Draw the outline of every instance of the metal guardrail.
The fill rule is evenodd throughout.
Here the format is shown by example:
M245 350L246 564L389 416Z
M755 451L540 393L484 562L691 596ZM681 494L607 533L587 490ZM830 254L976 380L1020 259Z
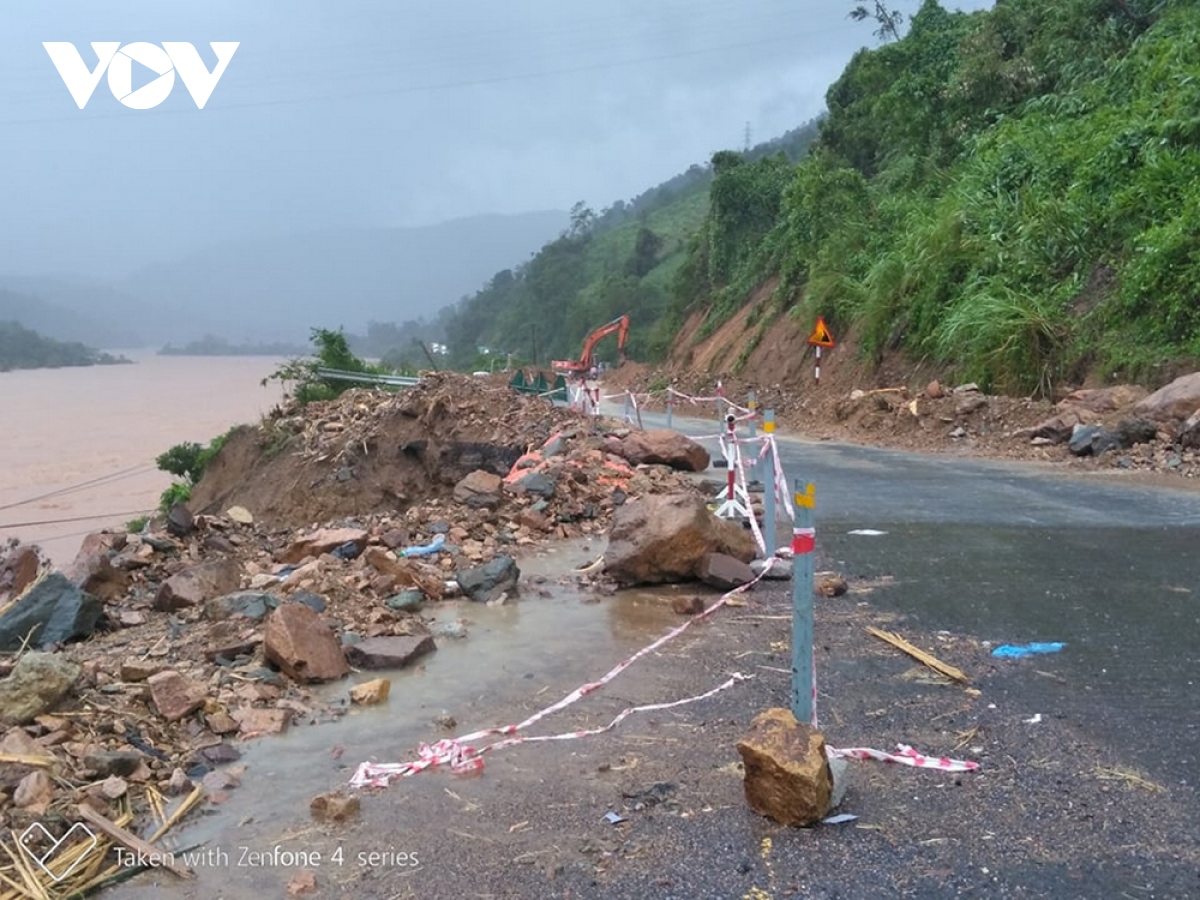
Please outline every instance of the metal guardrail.
M344 381L383 386L408 387L415 386L420 383L420 379L416 377L393 375L375 375L363 373L356 373L324 368L317 368L317 376L324 379Z

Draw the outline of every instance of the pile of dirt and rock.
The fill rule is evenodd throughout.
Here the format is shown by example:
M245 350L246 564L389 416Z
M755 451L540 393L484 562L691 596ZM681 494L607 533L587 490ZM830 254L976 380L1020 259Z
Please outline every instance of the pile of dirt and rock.
M780 385L755 385L733 377L722 380L723 395L740 406L747 406L749 392L754 390L759 410L774 409L779 424L804 436L925 452L949 452L996 458L1062 462L1078 469L1112 468L1156 471L1188 477L1200 476L1200 372L1180 377L1153 394L1138 386L1124 385L1072 391L1057 401L989 395L972 383L950 387L933 380L920 389L906 386L869 386L846 391L814 388L788 389ZM619 377L621 386L640 393L639 403L647 409L664 410L667 373L634 366ZM713 397L717 385L711 375L681 372L668 382L683 395ZM716 403L692 404L676 399L675 415L716 419Z
M691 473L708 467L707 451L680 435L662 432L637 433L596 422L506 389L500 394L459 376L436 376L407 395L356 392L280 416L227 442L197 494L208 498L196 512L181 504L137 533L99 532L88 537L70 567L53 572L34 548L13 544L0 557L0 744L0 824L21 829L49 815L67 824L81 802L105 817L154 807L162 797L192 797L199 790L218 801L238 780L224 765L238 759L237 741L341 716L351 703L386 699L387 683L315 695L313 685L343 680L352 670L399 669L436 650L438 641L466 636L462 619L433 628L423 614L449 598L502 605L528 587L519 567L520 556L546 540L607 533L616 518L627 522L624 557L632 560L666 521L652 510L662 494L710 519ZM667 579L741 577L722 568L754 554L739 529L683 516L700 534L672 550L688 564ZM607 575L596 566L566 578L596 585L630 581L618 565ZM264 443L273 431L291 436L273 455ZM310 525L290 525L315 510L338 509ZM642 557L660 563L671 554L656 545ZM392 485L390 502L370 493L384 483Z

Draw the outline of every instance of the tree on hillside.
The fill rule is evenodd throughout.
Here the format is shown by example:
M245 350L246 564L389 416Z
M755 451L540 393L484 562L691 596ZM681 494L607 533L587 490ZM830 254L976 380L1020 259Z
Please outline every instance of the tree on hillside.
M901 38L898 28L904 23L904 16L900 11L889 9L882 0L875 0L869 5L859 4L847 15L856 21L863 21L871 18L879 25L874 34L882 41L892 40L897 41Z

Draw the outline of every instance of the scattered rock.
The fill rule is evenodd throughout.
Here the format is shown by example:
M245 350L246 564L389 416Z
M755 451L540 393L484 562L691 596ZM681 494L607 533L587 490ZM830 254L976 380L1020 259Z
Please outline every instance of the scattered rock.
M789 559L776 559L764 576L764 580L791 580L793 572L793 562ZM750 562L751 571L757 576L766 568L766 560L756 559Z
M37 546L17 545L12 552L0 561L0 584L11 596L19 596L36 580L44 564Z
M183 538L192 534L195 530L195 525L192 513L184 503L175 503L171 508L168 514L166 523L167 533L175 537Z
M1069 451L1075 456L1100 455L1121 445L1117 435L1098 425L1078 425L1072 432L1068 445Z
M368 535L365 530L357 528L322 528L310 535L294 541L279 557L279 561L286 564L296 564L308 558L330 552L345 544L353 544L360 554L367 543Z
M481 566L460 570L456 574L456 579L464 595L472 601L486 603L496 599L502 594L511 594L517 591L520 575L520 571L514 559L506 555L502 555Z
M747 803L756 812L784 825L809 826L823 819L831 807L833 780L823 736L808 725L798 722L790 710L774 707L757 716L752 722L750 731L737 745L745 770L744 787Z
M841 596L847 592L848 584L842 576L835 574L821 573L816 580L814 590L817 595L829 598Z
M387 700L390 690L390 680L385 678L378 678L353 686L350 691L350 695L352 702L362 705L373 705L381 703Z
M163 666L159 664L133 660L122 662L120 669L120 677L123 682L136 683L145 681L154 675L163 670Z
M346 659L357 668L372 670L403 668L420 657L436 649L436 643L431 635L403 635L371 638L346 646L344 651Z
M728 591L754 581L755 575L749 564L722 553L708 553L701 559L697 572L698 579L708 585L723 591Z
M1182 446L1186 448L1195 448L1200 447L1200 410L1187 419L1181 427L1179 435L1179 441Z
M1098 389L1083 389L1072 392L1057 404L1056 408L1062 412L1082 410L1101 415L1121 410L1144 399L1148 394L1143 388L1131 385L1117 385Z
M1116 439L1121 447L1126 448L1140 444L1154 441L1158 430L1155 424L1144 419L1134 418L1121 420L1116 430Z
M286 889L289 896L298 896L314 892L317 888L317 873L311 870L302 870L297 872L289 879Z
M165 670L154 675L147 680L153 703L159 714L168 721L179 721L203 706L207 696L207 692L204 685L187 679L175 670Z
M928 399L939 399L945 396L945 391L938 381L934 380L926 385L925 393Z
M204 617L212 621L219 621L236 617L259 621L265 618L269 612L279 606L279 600L272 595L255 591L239 591L211 599L204 604Z
M254 523L254 518L250 511L241 506L235 505L226 510L226 515L235 522L245 525L250 525Z
M85 756L83 761L85 768L96 773L96 777L102 779L115 776L124 777L130 777L137 771L142 762L143 758L141 754L135 751L102 751L89 754Z
M429 566L408 558L396 558L393 554L381 547L373 546L366 550L364 557L368 564L378 572L390 580L392 588L410 588L419 590L431 599L441 600L445 592L445 582L440 572Z
M29 652L22 656L10 674L0 681L0 722L7 724L24 724L52 710L68 693L81 672L80 666L52 653Z
M282 733L288 728L292 715L292 711L288 709L272 709L252 707L242 707L232 713L232 717L238 722L239 732L243 737L255 737Z
M103 610L103 605L97 597L81 590L59 572L52 572L30 586L0 614L0 652L19 650L31 634L28 646L38 648L88 637L94 630Z
M19 781L13 794L12 801L15 806L26 810L36 815L43 815L48 809L53 798L53 783L43 769L35 769L27 774Z
M346 796L339 792L329 792L314 797L310 804L310 811L313 817L320 821L342 823L355 816L360 812L360 799L355 796Z
M338 640L331 630L310 607L297 603L285 603L272 612L267 620L264 633L264 655L295 681L302 683L329 681L341 678L350 671Z
M469 502L472 498L481 497L490 497L498 500L502 489L503 481L499 475L483 470L475 470L456 484L452 495L461 502Z
M170 612L202 605L211 599L236 590L240 587L240 567L234 559L220 558L200 563L185 569L165 580L160 587L155 597L154 608L159 611Z
M129 572L113 566L109 550L100 549L85 553L81 552L64 573L70 581L82 590L95 596L105 602L116 602L128 592L131 580Z
M980 409L988 406L988 401L986 397L981 394L974 392L970 392L958 396L955 401L955 416L964 417L969 415Z
M513 482L511 489L516 493L532 494L549 500L555 495L556 483L551 477L543 472L533 472Z
M222 742L212 746L206 747L200 752L206 761L214 765L222 765L237 761L241 757L241 753L237 749L227 742Z
M711 553L724 553L747 563L757 555L753 539L745 530L730 522L716 518L708 509L703 499L695 494L649 495L625 504L616 510L604 557L604 571L620 584L627 585L684 581L694 577L705 555Z
M688 437L675 431L665 430L633 431L614 446L612 451L635 465L646 464L660 464L684 471L703 472L709 467L711 460L708 450Z
M682 615L697 615L704 612L705 608L703 598L693 595L688 596L677 596L672 599L672 607L675 613Z

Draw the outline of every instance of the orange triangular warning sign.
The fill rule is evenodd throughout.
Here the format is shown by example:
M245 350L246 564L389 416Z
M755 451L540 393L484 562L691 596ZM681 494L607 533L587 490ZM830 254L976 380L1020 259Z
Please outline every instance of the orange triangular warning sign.
M824 320L824 318L819 316L813 331L807 342L809 345L826 348L833 348L835 345L835 341Z

